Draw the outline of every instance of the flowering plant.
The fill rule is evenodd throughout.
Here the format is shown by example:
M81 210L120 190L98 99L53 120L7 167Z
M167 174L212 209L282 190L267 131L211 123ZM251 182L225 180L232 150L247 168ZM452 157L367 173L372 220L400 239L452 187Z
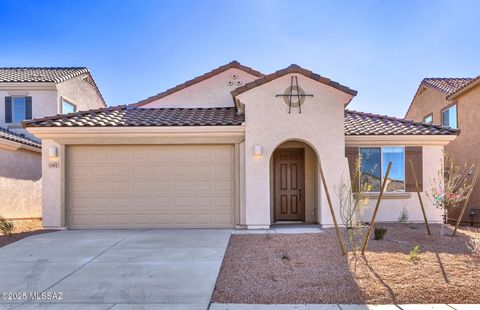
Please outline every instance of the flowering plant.
M437 177L433 181L431 190L426 192L426 194L430 199L435 207L444 210L445 215L450 211L458 207L462 201L466 199L471 186L471 177L473 166L467 166L466 164L462 166L456 165L449 157L445 156L442 162L442 169L438 173Z

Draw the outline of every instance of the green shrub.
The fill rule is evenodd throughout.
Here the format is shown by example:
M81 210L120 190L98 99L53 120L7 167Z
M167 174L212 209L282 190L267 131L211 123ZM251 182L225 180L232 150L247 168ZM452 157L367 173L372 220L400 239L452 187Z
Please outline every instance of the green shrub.
M417 246L413 247L409 254L409 259L412 261L417 261L421 258L419 256L420 254L420 249L421 249L419 245L415 245Z
M374 233L374 239L377 240L383 240L385 233L386 235L387 230L388 229L382 226L377 228L375 228Z
M0 230L2 231L3 235L11 235L14 229L14 225L13 222L6 219L0 216Z

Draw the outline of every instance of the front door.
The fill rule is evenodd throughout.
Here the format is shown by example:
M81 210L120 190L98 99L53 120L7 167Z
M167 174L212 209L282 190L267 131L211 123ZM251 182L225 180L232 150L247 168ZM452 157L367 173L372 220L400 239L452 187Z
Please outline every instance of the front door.
M274 221L304 221L305 210L304 169L304 149L279 149L274 154Z

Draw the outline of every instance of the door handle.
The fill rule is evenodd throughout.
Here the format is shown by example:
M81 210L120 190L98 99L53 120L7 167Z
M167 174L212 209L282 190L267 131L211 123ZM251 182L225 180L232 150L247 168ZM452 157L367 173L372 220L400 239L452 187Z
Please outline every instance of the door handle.
M302 189L299 189L299 201L302 201Z

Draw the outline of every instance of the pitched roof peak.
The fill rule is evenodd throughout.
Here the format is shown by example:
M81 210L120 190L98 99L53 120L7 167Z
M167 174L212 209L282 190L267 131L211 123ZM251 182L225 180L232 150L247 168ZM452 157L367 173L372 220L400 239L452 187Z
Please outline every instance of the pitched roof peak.
M318 74L314 73L295 64L291 64L291 65L287 67L253 81L242 86L237 88L231 92L232 96L234 97L244 92L278 78L287 74L294 73L302 74L307 77L319 82L330 86L353 96L357 96L357 91L351 89L347 87Z
M172 88L166 90L153 96L147 98L136 103L132 103L131 105L138 106L142 106L149 103L160 99L195 84L205 80L213 76L233 68L238 69L257 77L263 77L264 74L250 67L245 66L236 60L233 60L227 64L223 65L204 74L187 81Z

